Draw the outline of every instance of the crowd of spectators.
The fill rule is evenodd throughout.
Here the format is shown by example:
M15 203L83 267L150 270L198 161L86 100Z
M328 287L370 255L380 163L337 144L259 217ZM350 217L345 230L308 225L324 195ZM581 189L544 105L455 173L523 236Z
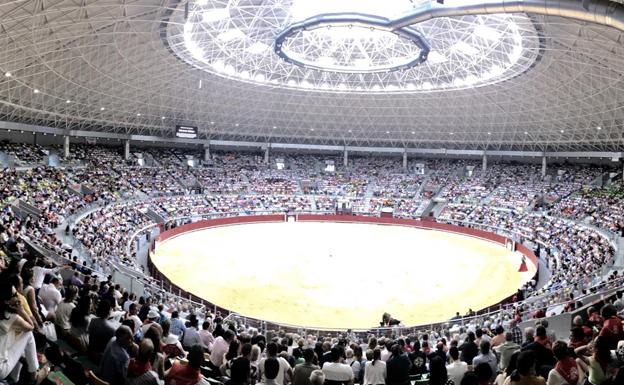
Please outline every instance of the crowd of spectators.
M574 384L618 385L622 383L624 374L624 327L620 315L624 309L623 292L603 299L584 314L578 315L570 326L570 335L557 335L546 319L538 319L521 330L517 319L504 315L484 320L475 317L461 324L459 315L440 330L421 329L404 333L402 328L390 329L386 335L347 332L339 334L310 334L280 330L257 330L234 318L224 320L221 314L183 306L159 296L139 297L112 281L110 277L100 279L77 264L58 266L22 251L0 257L0 305L2 313L0 340L0 378L22 383L40 383L53 372L61 373L75 383L87 383L89 377L113 384L146 384L189 385L215 383L249 385L317 385L330 384L407 385L414 381L433 385L476 384L518 385L527 384L557 385ZM82 365L92 370L87 376Z
M462 383L475 376L477 383L532 383L535 372L552 384L563 384L573 367L569 358L576 358L577 374L586 374L594 385L607 384L608 377L614 379L623 357L610 353L624 337L617 313L624 309L621 298L576 320L569 343L554 340L543 323L525 333L525 341L517 341L515 322L576 309L577 300L603 279L603 268L615 256L609 239L589 227L557 216L589 222L610 232L622 230L622 188L586 188L604 170L592 169L584 175L578 167L549 178L541 178L536 166L493 164L487 172L466 173L470 161L424 161L426 173L412 176L401 174L399 159L354 158L349 167L338 166L335 173L323 172L323 157L285 157L286 171L268 167L258 155L214 154L209 164L187 169L183 153L151 154L159 164L142 168L126 163L114 149L84 146L75 147L84 164L65 169L37 166L24 171L2 170L0 185L0 248L10 255L0 260L0 295L5 319L0 321L0 378L15 377L21 373L38 382L49 366L66 367L41 353L46 346L46 320L54 322L58 335L71 341L99 367L94 373L113 384L136 383L194 384L202 381L202 366L210 369L204 373L234 384L304 384L350 382L403 385L407 375L429 375L429 384ZM165 218L223 213L251 214L268 211L309 211L334 209L339 200L349 199L366 213L376 216L384 207L392 207L396 217L419 217L432 201L420 189L458 203L446 205L439 219L495 228L533 242L553 273L548 285L536 292L527 286L521 295L537 299L511 308L511 316L429 334L395 335L382 339L345 336L300 335L251 330L243 325L221 325L219 316L191 306L172 294L156 290L157 295L138 298L106 277L90 275L94 271L110 272L110 263L119 263L140 272L129 238L139 229L156 223L147 214L148 209ZM59 226L69 217L89 207L95 201L104 205L93 210L66 232L82 243L86 256L82 261L58 237ZM24 239L40 242L73 262L57 268L25 251ZM187 192L183 181L190 176L197 179L206 194L179 196ZM525 209L540 196L555 206L550 211L534 212ZM20 200L38 212L27 212L14 203ZM24 155L18 158L35 163L41 158ZM563 375L557 368L560 361L569 371Z

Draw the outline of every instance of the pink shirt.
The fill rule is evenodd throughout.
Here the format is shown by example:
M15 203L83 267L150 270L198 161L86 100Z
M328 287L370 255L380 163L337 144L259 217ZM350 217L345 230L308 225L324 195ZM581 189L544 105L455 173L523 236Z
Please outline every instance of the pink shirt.
M220 336L216 338L213 344L212 350L210 356L210 360L215 366L220 367L223 363L223 359L229 348L229 343Z

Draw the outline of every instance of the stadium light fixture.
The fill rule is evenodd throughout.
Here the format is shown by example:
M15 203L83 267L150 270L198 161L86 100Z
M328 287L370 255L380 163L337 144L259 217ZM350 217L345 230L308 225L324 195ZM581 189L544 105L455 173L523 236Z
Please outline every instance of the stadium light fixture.
M39 94L40 92L40 90L35 88L33 91L35 94Z
M66 100L66 104L68 104L72 102L70 101L72 100L68 99Z
M12 73L10 72L5 72L4 76L8 78L11 77L12 77Z

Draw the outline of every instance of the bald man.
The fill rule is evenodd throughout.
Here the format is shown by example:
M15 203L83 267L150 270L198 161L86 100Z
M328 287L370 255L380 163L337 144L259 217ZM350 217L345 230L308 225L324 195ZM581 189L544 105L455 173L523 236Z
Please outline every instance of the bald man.
M115 335L108 343L101 359L98 372L98 376L103 380L113 384L123 384L127 376L127 372L129 360L128 350L133 346L132 335L132 331L128 326L122 325L116 330Z

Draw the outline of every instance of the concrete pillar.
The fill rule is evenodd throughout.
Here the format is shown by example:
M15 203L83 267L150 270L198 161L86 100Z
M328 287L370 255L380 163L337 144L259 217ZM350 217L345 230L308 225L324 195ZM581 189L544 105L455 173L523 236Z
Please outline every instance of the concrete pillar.
M485 171L487 170L487 156L484 152L482 160L482 170Z
M124 158L125 160L129 160L130 158L130 140L126 140L124 146Z
M204 161L206 162L210 160L210 149L209 144L205 144L204 147Z
M547 172L547 160L545 156L543 156L542 159L542 172L541 170L542 177L545 177Z
M265 149L264 158L264 163L267 164L269 163L269 155L270 155L269 153L270 149L269 151L269 147L268 145Z
M407 153L405 149L403 152L403 161L402 165L404 170L407 170L408 160Z
M343 166L346 167L348 166L348 152L346 148L346 146L343 153Z
M63 149L63 156L64 158L68 158L70 154L70 137L67 135L68 136L64 136Z

